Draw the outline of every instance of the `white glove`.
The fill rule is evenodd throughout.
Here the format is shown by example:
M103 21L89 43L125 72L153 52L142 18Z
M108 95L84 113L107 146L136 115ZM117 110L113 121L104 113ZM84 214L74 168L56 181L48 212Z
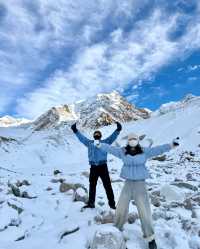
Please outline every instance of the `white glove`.
M172 145L174 147L179 146L180 140L180 138L178 137L174 139L173 138Z

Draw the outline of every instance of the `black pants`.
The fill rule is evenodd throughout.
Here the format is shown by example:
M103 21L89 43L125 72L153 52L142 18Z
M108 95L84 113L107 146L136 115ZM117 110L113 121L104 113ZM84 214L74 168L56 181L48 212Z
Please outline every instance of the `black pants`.
M111 184L111 183L107 166L107 164L102 164L104 165L95 166L91 166L90 171L90 175L89 180L90 184L89 189L89 204L95 204L96 191L96 187L99 176L100 177L103 183L103 185L105 189L108 200L109 206L111 207L115 206L115 203L113 191Z

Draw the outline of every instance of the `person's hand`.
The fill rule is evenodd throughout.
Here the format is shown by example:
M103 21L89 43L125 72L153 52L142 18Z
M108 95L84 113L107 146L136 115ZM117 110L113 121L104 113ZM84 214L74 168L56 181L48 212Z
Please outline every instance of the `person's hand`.
M116 122L118 132L119 131L123 130L122 129L122 125L118 122Z
M172 143L172 147L176 147L180 145L179 144L180 138L178 137L174 139L173 139Z
M78 130L76 126L76 123L74 123L71 127L72 130L75 134Z

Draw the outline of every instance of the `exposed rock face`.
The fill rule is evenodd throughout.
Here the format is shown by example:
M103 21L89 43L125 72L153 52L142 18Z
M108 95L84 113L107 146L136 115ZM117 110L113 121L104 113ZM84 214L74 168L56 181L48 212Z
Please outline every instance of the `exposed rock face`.
M59 120L59 114L56 108L54 107L39 117L34 123L35 130L37 131L54 126Z
M111 124L116 121L125 122L149 118L151 113L145 109L138 109L133 105L129 103L115 91L109 94L99 94L95 97L88 100L80 101L74 104L61 106L59 107L54 107L42 115L33 123L34 129L36 131L58 126L64 122L67 125L71 125L72 122L78 122L80 127L87 128L99 128L99 127Z
M10 144L8 143L16 142L16 139L10 137L6 137L0 136L0 144L3 143Z
M148 118L150 115L148 111L144 109L138 109L133 105L129 103L121 96L115 91L109 94L100 94L95 98L88 101L84 101L74 106L76 112L78 113L79 121L82 127L93 128L98 128L104 125L109 125L116 121L125 122Z

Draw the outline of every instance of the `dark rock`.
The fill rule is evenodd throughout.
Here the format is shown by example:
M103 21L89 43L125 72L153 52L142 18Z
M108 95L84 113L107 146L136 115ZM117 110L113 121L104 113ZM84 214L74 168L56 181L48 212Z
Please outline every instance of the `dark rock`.
M160 201L158 197L154 195L151 195L150 197L152 205L153 205L156 207L162 206L161 205Z
M163 155L160 155L152 158L152 160L162 161L166 161L167 157L164 153Z
M100 205L101 207L105 205L105 202L101 201L99 201L98 203L99 207Z
M191 199L186 199L183 204L185 208L185 209L190 210L192 211L193 209L193 205Z
M17 197L20 197L21 196L20 189L12 184L11 183L11 187L10 185L12 193Z
M8 206L14 209L19 213L17 214L21 214L24 210L20 207L19 207L16 205L12 203L8 202L7 201Z
M62 233L60 237L60 241L66 236L76 232L79 231L80 228L78 227L75 228L71 230L68 230Z
M186 174L186 177L187 181L193 181L194 180L192 175L193 174L190 173Z
M131 212L133 213L129 213L128 216L128 223L131 224L135 223L135 222L139 217L137 213Z
M30 186L31 184L26 180L20 181L18 180L15 185L18 187L20 187L24 185L25 186Z
M58 175L58 174L62 173L62 172L58 170L54 170L54 175Z
M46 191L50 191L54 189L52 187L48 187L47 186Z

